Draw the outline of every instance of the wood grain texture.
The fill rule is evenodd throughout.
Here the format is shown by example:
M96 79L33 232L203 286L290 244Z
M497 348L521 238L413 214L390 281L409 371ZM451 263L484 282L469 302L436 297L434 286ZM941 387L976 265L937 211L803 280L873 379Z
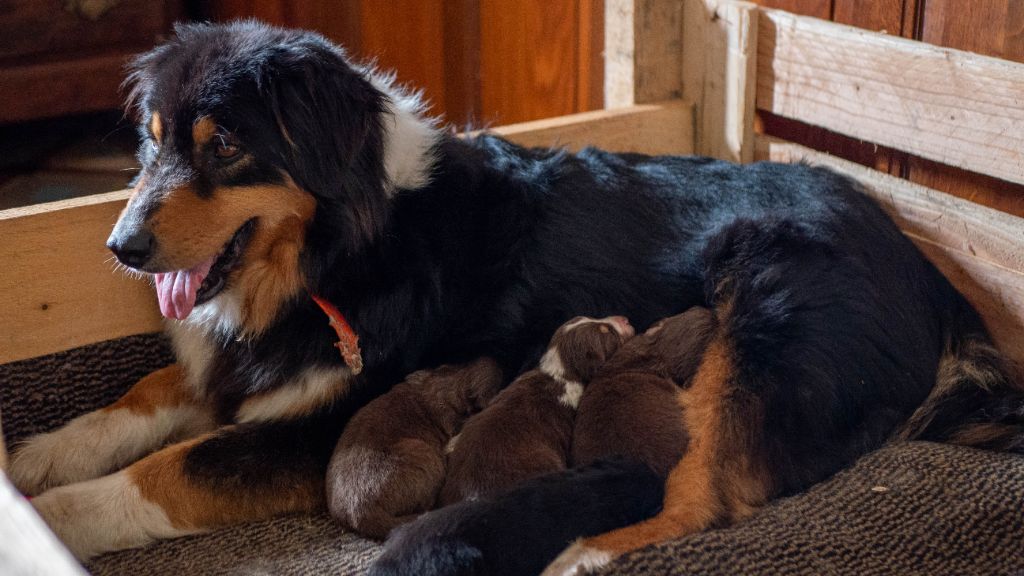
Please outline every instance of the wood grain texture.
M1024 180L1024 65L931 46L776 11L762 12L758 57L758 107L784 117L797 118L805 122L947 164L1017 182Z
M753 151L758 17L756 4L745 2L710 0L693 0L686 14L686 58L682 66L691 79L684 92L697 105L697 150L699 154L737 162L751 162Z
M578 7L573 0L523 0L511 3L500 0L480 0L481 34L481 120L487 123L504 124L572 113L576 111L576 96L578 81L577 27Z
M604 100L606 108L617 108L631 106L636 103L635 92L635 56L634 27L633 23L635 7L635 0L605 0L604 51Z
M0 212L0 269L6 271L0 277L0 363L42 355L112 338L159 330L161 326L154 293L149 283L129 278L114 269L105 242L128 196L128 190L78 199Z
M445 54L445 10L443 0L390 0L386 2L373 2L372 7L364 5L360 15L362 20L360 54L368 58L375 58L382 69L396 71L399 82L421 90L429 103L436 104L430 111L435 114L443 112L446 99Z
M640 104L682 98L683 50L683 27L684 3L677 0L636 0L633 15L634 37L634 59L635 103Z
M678 101L659 104L648 104L625 108L589 112L495 128L491 131L522 145L531 147L542 146L565 147L574 151L587 146L594 146L617 152L639 152L649 154L675 154L680 155L693 153L693 109L691 105Z
M772 8L786 11L797 14L815 17L827 20L831 19L833 7L833 0L754 0L755 3L766 8Z
M757 159L791 163L800 161L828 167L857 179L907 234L981 313L1000 347L1018 361L1024 361L1024 236L1024 220L965 200L884 174L838 158L791 143L760 136L758 142Z
M1019 0L971 0L968 9L963 0L926 0L920 39L929 43L1024 63L1024 3Z

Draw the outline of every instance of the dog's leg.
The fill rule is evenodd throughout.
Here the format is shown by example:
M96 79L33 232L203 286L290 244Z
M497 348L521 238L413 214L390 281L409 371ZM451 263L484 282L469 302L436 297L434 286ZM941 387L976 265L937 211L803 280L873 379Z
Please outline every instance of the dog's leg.
M33 499L32 504L57 535L79 559L85 560L103 552L141 546L156 540L204 532L217 527L270 518L284 514L325 508L323 482L326 466L333 443L330 432L310 428L307 422L239 425L226 427L209 434L164 448L111 475L52 489Z
M750 465L752 455L746 440L750 430L756 428L758 419L743 391L731 386L731 365L727 345L723 339L718 339L709 345L690 389L680 393L687 427L691 440L688 451L671 472L666 483L665 499L662 511L651 519L574 543L549 565L542 576L557 576L581 574L600 568L622 554L674 538L698 532L723 521L734 521L747 515L767 500L770 489L761 468Z
M213 429L215 425L212 411L198 400L186 382L183 369L176 364L148 374L112 405L77 417L59 429L34 436L15 448L10 467L10 478L23 493L34 495L53 487L95 478L129 464L168 442L184 439Z

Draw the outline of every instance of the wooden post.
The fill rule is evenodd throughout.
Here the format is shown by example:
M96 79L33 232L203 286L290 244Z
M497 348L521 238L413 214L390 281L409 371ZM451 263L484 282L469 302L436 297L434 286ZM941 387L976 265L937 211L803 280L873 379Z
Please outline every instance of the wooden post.
M684 0L605 0L605 108L627 107L638 104L680 99L683 95L682 76L682 44Z
M605 107L613 108L682 98L695 106L696 153L739 162L751 162L754 155L754 89L756 85L757 26L758 21L756 4L727 0L606 0L605 49Z
M752 162L754 155L754 136L753 127L755 106L758 6L748 2L725 0L685 0L683 44L683 97L696 105L696 147L697 153L736 162Z

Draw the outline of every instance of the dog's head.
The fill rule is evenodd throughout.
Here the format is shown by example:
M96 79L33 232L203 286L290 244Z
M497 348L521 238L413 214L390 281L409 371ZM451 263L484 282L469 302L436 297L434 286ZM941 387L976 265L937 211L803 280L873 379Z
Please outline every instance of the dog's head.
M351 257L379 238L388 225L389 197L394 188L422 185L427 178L435 131L430 123L420 118L417 99L393 88L389 79L350 64L341 50L316 34L275 28L249 21L223 25L197 24L177 27L176 38L134 60L127 82L131 89L129 105L138 117L142 142L138 154L142 167L132 194L107 243L124 265L155 276L162 313L169 318L210 320L241 333L261 331L272 322L282 304L308 288L316 290L323 274L338 258ZM220 306L202 306L215 300Z
M589 382L600 367L629 339L634 335L634 329L625 317L615 316L599 319L580 316L570 320L557 329L550 342L548 349L542 358L540 364L541 371L557 378L580 383Z

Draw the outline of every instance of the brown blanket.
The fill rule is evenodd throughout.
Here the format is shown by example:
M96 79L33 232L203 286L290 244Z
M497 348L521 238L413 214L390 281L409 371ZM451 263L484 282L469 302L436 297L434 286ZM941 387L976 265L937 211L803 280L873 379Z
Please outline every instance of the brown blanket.
M862 459L855 467L801 495L779 501L740 525L710 532L640 551L608 567L607 574L882 575L1024 575L1024 458L926 443L892 445ZM377 553L377 545L344 532L323 516L303 516L261 522L103 556L87 567L95 574L200 575L270 575L359 574ZM13 444L29 435L52 428L74 416L113 401L140 376L172 361L167 347L158 336L139 336L95 345L42 358L0 366L0 410L8 442Z

